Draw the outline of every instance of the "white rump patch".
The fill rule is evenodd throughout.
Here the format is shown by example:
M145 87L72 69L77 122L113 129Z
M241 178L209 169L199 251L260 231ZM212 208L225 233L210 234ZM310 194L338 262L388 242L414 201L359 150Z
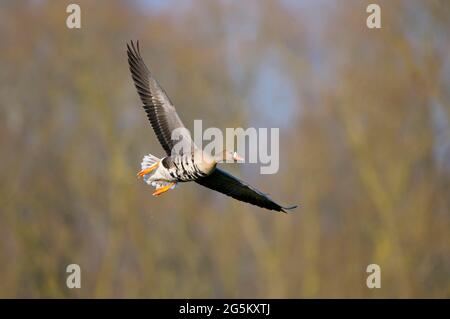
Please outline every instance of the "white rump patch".
M155 156L149 154L145 156L144 157L141 163L141 168L142 170L147 168L153 165L158 162L159 162L160 159ZM149 174L147 174L143 176L143 180L148 184L150 185L152 183L149 179L151 175L152 176L156 170L155 170Z
M150 173L143 176L143 179L147 184L152 186L158 189L167 185L171 183L163 181L151 181L150 178L156 171L155 169L154 171ZM145 169L151 166L160 161L160 159L155 156L149 154L145 156L144 157L141 163L141 169ZM171 189L175 188L176 184L174 184L171 188Z
M161 181L154 181L152 182L148 182L146 183L156 188L157 189L161 188L162 187L166 186L171 183ZM176 185L175 183L170 189L174 189Z
M145 169L151 166L160 160L160 159L155 156L149 154L145 156L144 157L141 163L141 169Z

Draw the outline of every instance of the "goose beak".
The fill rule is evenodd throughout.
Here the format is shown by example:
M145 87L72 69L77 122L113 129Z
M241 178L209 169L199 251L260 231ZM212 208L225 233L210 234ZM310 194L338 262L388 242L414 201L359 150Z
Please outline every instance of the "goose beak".
M235 161L243 162L244 160L245 159L240 156L235 152L234 151L233 158Z

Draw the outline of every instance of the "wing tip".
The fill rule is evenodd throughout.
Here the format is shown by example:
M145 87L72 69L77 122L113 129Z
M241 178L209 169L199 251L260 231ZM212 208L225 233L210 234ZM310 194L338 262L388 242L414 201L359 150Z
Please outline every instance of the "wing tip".
M292 205L290 206L284 206L286 207L280 206L280 211L287 214L292 212L290 211L298 207L298 205Z
M132 40L126 42L127 49L127 53L129 54L132 54L134 57L139 58L140 56L140 44L139 40L134 41Z

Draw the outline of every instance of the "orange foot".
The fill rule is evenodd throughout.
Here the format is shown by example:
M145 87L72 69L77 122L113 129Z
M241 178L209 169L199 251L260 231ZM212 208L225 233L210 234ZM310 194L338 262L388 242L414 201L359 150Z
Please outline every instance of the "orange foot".
M174 185L176 184L173 182L167 185L157 189L152 195L154 196L158 196L166 192Z
M157 163L156 163L149 167L145 169L144 169L137 173L138 178L143 176L149 173L158 167L159 163L158 161Z

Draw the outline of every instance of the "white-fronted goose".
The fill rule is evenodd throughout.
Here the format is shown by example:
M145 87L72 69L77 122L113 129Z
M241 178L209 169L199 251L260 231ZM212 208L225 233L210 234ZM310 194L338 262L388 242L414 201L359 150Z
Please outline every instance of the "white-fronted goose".
M234 152L224 151L216 156L211 156L205 153L194 144L189 133L185 128L177 113L175 108L164 91L151 75L140 54L139 40L136 45L132 42L127 47L128 61L133 81L154 131L167 156L161 159L150 154L144 157L141 166L142 170L138 174L148 184L154 186L157 190L152 194L157 196L175 187L178 182L194 181L201 185L232 197L238 200L271 210L286 212L297 206L285 207L277 204L264 194L241 180L216 167L218 162L233 160L237 161L242 159ZM178 153L173 152L174 147L179 141L182 145L182 152ZM179 139L175 141L171 137L174 130L180 131Z

